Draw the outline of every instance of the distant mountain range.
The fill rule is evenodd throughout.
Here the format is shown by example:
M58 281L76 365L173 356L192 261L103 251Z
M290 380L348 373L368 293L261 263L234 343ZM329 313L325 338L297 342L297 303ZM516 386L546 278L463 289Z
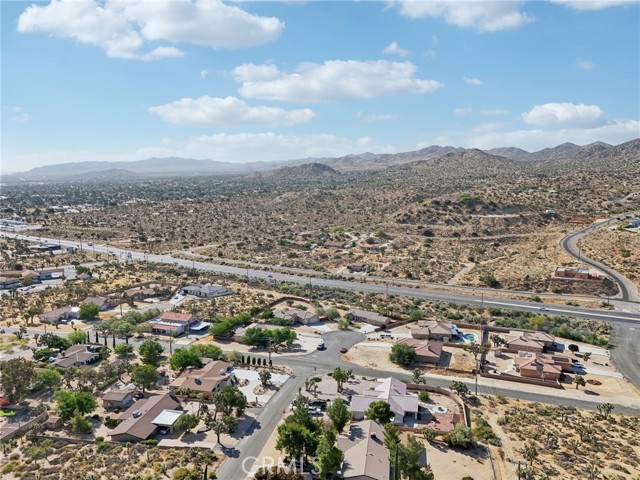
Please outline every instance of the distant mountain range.
M535 152L530 152L514 147L495 148L486 151L434 145L414 151L391 154L375 154L371 153L353 154L337 158L310 158L276 162L235 163L174 157L164 158L150 158L145 160L125 162L100 162L94 161L58 164L35 168L23 173L2 176L2 182L69 181L111 179L118 180L153 177L211 175L248 175L254 179L320 177L332 176L347 172L380 170L422 161L442 169L455 159L467 161L473 157L474 165L479 161L487 161L496 167L509 168L515 162L522 165L538 163L552 165L568 165L595 163L603 166L612 161L640 161L640 138L615 146L600 142L583 146L567 143ZM439 160L436 165L428 161Z

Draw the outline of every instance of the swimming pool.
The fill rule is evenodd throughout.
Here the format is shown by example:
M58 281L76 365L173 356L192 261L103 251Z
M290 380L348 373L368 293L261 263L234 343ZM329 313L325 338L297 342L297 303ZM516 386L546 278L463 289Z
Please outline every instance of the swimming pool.
M477 334L471 333L464 333L462 336L463 339L465 343L473 343L478 341L478 337Z

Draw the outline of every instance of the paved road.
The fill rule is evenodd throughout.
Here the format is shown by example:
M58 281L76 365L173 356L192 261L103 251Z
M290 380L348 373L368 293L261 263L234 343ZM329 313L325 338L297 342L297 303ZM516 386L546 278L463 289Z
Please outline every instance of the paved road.
M570 233L561 240L560 245L565 252L576 259L601 271L607 275L617 284L620 293L619 296L623 301L636 303L640 302L640 297L637 286L629 279L612 269L602 264L583 255L577 245L579 239L590 233L615 221L615 217L610 219L590 226L578 231Z

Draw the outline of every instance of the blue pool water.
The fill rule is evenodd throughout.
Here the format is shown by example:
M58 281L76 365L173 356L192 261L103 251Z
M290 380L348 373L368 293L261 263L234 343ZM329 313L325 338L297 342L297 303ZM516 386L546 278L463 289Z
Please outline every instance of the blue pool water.
M470 342L468 343L477 342L477 335L472 333L464 333L462 336L465 342Z

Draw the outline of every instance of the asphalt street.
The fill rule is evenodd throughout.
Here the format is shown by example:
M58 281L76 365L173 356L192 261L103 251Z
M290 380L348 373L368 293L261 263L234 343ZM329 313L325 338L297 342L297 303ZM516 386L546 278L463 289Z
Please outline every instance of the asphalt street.
M583 255L577 244L581 238L595 230L603 227L617 220L614 218L610 219L569 234L560 241L561 248L571 256L584 263L601 271L610 277L617 285L620 292L620 296L623 301L639 303L640 299L638 289L632 281L614 270L602 264Z

